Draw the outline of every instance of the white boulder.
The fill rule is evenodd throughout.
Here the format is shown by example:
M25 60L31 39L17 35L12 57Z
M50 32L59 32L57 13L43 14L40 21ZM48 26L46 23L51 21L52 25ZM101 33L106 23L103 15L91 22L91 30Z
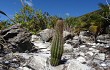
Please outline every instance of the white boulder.
M66 70L95 70L90 67L86 65L81 63L78 61L74 59L67 61L69 62L68 66Z
M44 29L46 30L42 30L39 34L42 40L42 41L46 42L47 41L51 38L52 38L54 34L54 30L52 29Z

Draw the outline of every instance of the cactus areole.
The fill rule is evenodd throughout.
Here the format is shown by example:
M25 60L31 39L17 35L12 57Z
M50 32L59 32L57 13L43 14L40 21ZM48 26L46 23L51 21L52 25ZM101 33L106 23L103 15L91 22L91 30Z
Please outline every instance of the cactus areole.
M52 40L51 54L51 56L50 64L53 66L58 66L60 63L63 52L63 19L62 21L61 19L57 21L56 24L55 29L55 33Z

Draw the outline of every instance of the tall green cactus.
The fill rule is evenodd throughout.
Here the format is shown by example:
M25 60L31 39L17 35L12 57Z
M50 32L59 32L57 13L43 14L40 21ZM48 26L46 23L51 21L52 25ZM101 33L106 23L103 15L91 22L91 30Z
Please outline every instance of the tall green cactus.
M63 19L62 21L61 19L57 21L55 28L55 33L53 37L51 51L51 58L50 63L52 66L56 66L60 64L58 63L60 63L63 52Z

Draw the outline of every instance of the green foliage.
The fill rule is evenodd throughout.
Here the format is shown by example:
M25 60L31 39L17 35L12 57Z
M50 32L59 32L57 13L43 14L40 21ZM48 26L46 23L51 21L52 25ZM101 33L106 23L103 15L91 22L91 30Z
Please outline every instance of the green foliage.
M91 33L92 32L94 34L96 34L98 30L98 26L92 25L91 25L89 29Z
M20 9L22 10L18 13L16 13L16 16L15 14L14 18L17 23L21 23L23 26L27 26L27 22L28 22L33 18L35 10L34 12L33 8L27 5L26 5L22 8L24 9Z
M69 17L65 19L65 28L64 29L68 31L78 34L79 34L79 32L86 29L86 25L88 25L79 18L75 17ZM68 29L69 29L70 30L68 30Z
M60 64L61 59L63 52L63 20L58 20L55 27L55 34L52 41L51 54L51 58L50 62L52 66L56 66Z
M99 6L101 10L100 11L100 15L105 18L110 18L110 11L109 6L101 3L100 2Z
M106 31L106 26L107 28L110 24L110 4L109 6L105 4L100 3L99 5L100 9L100 14L99 12L101 19L102 17L103 22L102 20L103 23L102 25L103 33L107 32Z
M69 17L65 19L65 25L71 27L69 26L73 26L78 23L77 20L77 18L73 17Z
M48 19L47 29L48 28L54 28L55 25L59 17L55 16L50 16Z
M107 32L105 31L107 26L110 25L110 9L108 5L103 4L99 4L100 9L93 12L91 12L82 16L78 17L68 17L64 20L65 22L64 27L65 31L67 29L68 31L72 31L78 33L82 30L89 30L87 29L91 28L91 31L94 33L98 32L97 31L95 28L95 27L91 26L91 23L94 23L94 26L97 26L101 28L98 29L99 32L100 31L102 30L99 30L100 29L102 29L103 32ZM22 24L22 26L27 28L28 30L34 34L35 34L41 30L45 29L46 28L53 28L55 26L56 22L58 19L58 17L56 16L52 16L48 14L50 13L46 12L42 12L41 10L35 10L31 7L22 3L23 5L23 7L20 12L15 14L14 19L15 20L10 19L10 18L5 12L1 11L0 10L0 14L2 14L9 18L13 23L18 23ZM0 24L0 28L1 27L0 29L4 29L4 28L8 26L3 26L6 24ZM3 21L2 23L4 23Z
M11 24L10 25L8 21L1 21L0 24L0 30L2 30L10 26Z
M44 13L40 10L35 11L33 8L27 5L26 5L22 8L24 9L20 9L22 10L18 13L17 12L14 18L14 20L18 23L22 24L22 26L27 28L28 30L34 34L35 34L41 30L45 29L46 28L51 28L55 22L57 18L58 17L50 16L48 12L44 12Z
M69 17L65 19L65 23L67 26L71 26L75 27L73 26L78 27L76 26L80 27L84 27L85 25L85 24L80 18L74 17Z
M100 33L105 33L106 32L106 28L109 24L110 26L110 9L108 5L100 3L99 5L100 9L90 13L84 15L78 18L81 18L82 21L86 22L87 25L88 23L88 27L90 27L91 23L95 23L93 24L97 26L101 28L98 29L103 29L98 31L103 31Z
M98 34L99 36L101 29L101 27L100 26L94 25L94 23L92 23L92 25L89 27L89 31L93 34L94 38L94 42L97 42L96 38Z

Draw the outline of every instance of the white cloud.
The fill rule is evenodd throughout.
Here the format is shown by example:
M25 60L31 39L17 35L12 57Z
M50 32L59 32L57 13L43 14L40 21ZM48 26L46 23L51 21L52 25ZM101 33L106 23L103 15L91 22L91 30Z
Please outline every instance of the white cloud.
M32 0L29 1L25 0L24 1L24 3L32 7L33 6L32 1Z
M70 14L69 13L65 13L66 16L70 16Z

